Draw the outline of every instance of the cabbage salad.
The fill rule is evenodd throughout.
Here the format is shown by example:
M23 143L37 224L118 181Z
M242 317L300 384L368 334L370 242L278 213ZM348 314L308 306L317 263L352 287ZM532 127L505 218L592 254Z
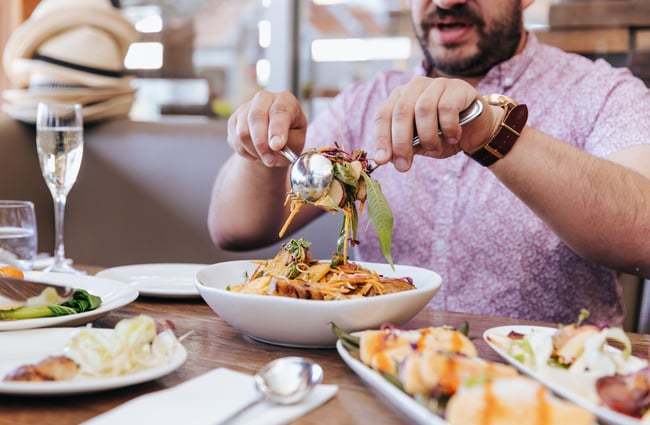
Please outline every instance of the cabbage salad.
M181 342L176 337L171 326L168 324L158 327L155 321L147 315L141 315L119 321L111 332L95 328L90 324L83 328L69 341L64 350L65 355L78 363L80 367L79 372L83 375L97 377L115 377L133 373L165 364L179 346Z

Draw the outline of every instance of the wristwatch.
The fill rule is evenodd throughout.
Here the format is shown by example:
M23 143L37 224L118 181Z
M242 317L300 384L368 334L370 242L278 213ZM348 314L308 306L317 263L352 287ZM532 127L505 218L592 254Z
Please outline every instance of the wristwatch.
M501 107L505 112L504 117L491 137L476 151L471 153L464 152L483 166L489 166L505 156L511 149L517 140L527 121L528 115L527 106L524 104L519 104L512 99L504 95L498 94L492 94L484 96L488 104Z

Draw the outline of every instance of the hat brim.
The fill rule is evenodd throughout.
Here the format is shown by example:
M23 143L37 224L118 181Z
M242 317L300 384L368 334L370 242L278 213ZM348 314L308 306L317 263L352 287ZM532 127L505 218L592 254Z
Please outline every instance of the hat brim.
M61 83L68 82L91 87L104 87L125 88L129 87L133 76L128 76L116 78L100 75L50 63L35 59L14 59L6 69L7 73L12 72L15 78L11 81L18 87L28 87L30 84L30 79L33 74L39 73L46 76L50 79Z
M125 89L105 88L77 88L63 87L61 88L53 87L47 88L13 89L3 91L2 96L6 102L16 106L32 105L40 101L51 102L88 104L100 102L116 96L128 94L135 94L136 89L130 87Z
M104 101L82 106L82 110L84 123L88 123L109 118L127 117L135 100L134 94L126 94L124 95L116 96ZM15 119L30 124L35 124L37 112L37 102L31 105L21 105L3 104L3 110Z
M39 16L32 16L16 29L6 44L3 55L3 62L6 74L11 82L24 88L24 78L21 74L21 68L16 69L10 65L17 59L31 59L39 45L53 35L74 27L82 25L94 26L106 32L115 38L119 45L121 50L125 55L128 50L129 45L137 39L137 32L131 23L124 18L117 12L110 11L104 12L96 8L79 6L71 10L58 10Z

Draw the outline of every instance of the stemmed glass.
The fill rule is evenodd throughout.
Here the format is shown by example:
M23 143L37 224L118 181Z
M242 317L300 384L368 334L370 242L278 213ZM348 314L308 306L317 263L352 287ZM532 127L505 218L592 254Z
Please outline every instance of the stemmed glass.
M45 181L53 197L55 218L55 235L54 258L53 263L44 270L51 272L85 273L71 266L65 256L63 236L65 207L68 193L76 181L81 164L83 152L83 123L82 108L80 104L52 104L40 102L37 109L36 131L36 144L42 173Z

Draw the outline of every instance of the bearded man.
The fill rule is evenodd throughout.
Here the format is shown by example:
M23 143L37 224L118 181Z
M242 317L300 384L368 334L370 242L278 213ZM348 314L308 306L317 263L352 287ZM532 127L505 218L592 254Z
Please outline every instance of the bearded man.
M523 26L523 11L535 0L411 0L413 29L424 54L422 65L410 71L382 71L369 81L356 83L338 95L321 114L308 123L297 99L289 93L259 92L228 119L228 142L235 152L216 178L208 221L214 243L226 249L250 249L273 243L287 216L286 198L288 161L277 152L285 146L296 152L340 143L347 151L362 149L381 166L371 174L378 181L394 215L392 255L395 263L425 267L443 275L443 286L431 302L433 308L563 323L575 322L582 307L591 311L591 322L620 325L623 317L619 271L650 277L650 115L650 90L626 68L615 69L603 60L594 61L543 44ZM383 262L384 258L367 214L360 214L356 260ZM485 106L482 115L461 128L457 117L477 99ZM304 209L291 224L289 235L321 213L320 209ZM413 147L414 131L421 143Z

